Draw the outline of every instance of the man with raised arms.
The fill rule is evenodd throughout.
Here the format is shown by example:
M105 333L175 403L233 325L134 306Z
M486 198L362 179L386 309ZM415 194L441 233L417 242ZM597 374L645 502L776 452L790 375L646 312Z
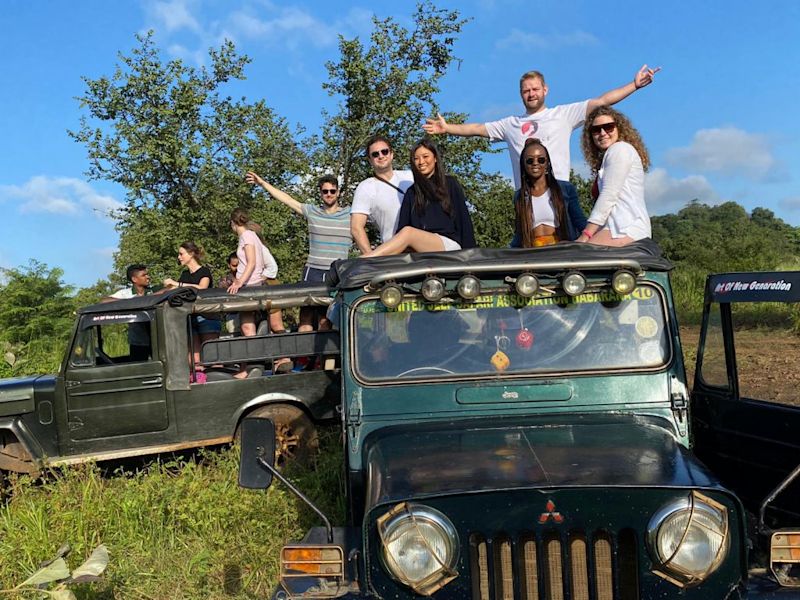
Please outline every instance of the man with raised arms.
M367 159L374 172L374 176L360 182L355 191L350 216L350 228L352 236L362 254L371 250L365 227L368 219L372 220L379 229L382 242L386 242L395 235L400 207L406 190L413 184L413 176L410 170L393 170L393 151L390 141L385 136L377 135L369 139L365 147Z
M570 155L569 142L572 131L582 125L588 113L598 107L614 105L638 90L650 84L660 68L652 69L645 65L635 74L633 81L605 93L595 98L571 104L559 105L550 108L544 107L548 90L543 74L537 71L525 72L520 79L520 95L526 110L524 114L486 123L450 124L440 114L434 119L428 119L422 128L429 134L449 134L461 136L479 136L488 138L492 142L503 141L507 143L513 171L515 188L520 189L519 157L527 138L539 138L549 152L555 177L559 180L568 181L570 170Z

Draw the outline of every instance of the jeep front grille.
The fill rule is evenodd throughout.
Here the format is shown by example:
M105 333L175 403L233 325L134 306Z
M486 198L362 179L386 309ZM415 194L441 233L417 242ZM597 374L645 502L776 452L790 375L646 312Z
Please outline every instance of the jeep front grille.
M470 568L472 576L472 600L599 600L639 600L637 548L636 536L633 530L622 530L617 536L601 530L592 533L578 532L546 532L536 535L532 533L515 539L501 535L490 538L477 534L470 536Z

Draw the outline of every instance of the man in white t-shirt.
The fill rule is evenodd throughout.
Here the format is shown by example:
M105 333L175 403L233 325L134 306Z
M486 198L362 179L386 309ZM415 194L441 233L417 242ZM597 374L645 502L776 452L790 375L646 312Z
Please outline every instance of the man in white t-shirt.
M394 236L400 208L405 192L413 183L413 176L411 170L393 170L393 152L390 141L385 136L377 135L369 140L366 145L367 158L375 175L363 181L356 188L350 214L350 228L352 237L362 254L370 251L370 245L366 230L366 225L368 218L379 228L382 242L386 242Z
M603 94L595 98L572 104L559 105L552 108L545 108L545 100L549 90L541 73L537 71L530 71L522 75L520 82L520 95L527 112L523 114L485 123L450 124L439 114L436 119L428 119L422 128L429 134L449 134L461 136L479 136L489 138L491 142L505 141L508 145L516 189L520 189L519 157L527 138L539 138L548 150L556 179L568 182L570 170L570 136L573 130L582 125L587 115L597 107L613 105L626 98L637 90L650 84L660 68L651 69L645 64L635 75L633 81Z

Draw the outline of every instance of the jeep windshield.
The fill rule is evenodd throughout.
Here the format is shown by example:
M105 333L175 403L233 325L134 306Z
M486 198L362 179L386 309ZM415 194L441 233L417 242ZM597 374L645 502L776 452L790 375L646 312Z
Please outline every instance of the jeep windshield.
M356 377L364 381L386 382L401 379L477 378L551 375L580 372L659 369L669 362L671 348L667 331L663 297L657 286L642 284L628 295L619 295L610 290L588 292L574 297L558 294L528 298L504 291L483 294L473 301L449 299L430 304L418 296L408 296L395 308L389 309L378 299L368 298L356 304L352 314L354 370Z

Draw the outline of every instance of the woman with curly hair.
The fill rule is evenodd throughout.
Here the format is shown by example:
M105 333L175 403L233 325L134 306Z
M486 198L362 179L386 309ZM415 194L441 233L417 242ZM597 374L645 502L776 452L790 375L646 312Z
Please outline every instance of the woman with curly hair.
M585 158L595 176L599 194L586 226L577 241L610 246L623 246L637 240L651 237L651 226L644 199L644 174L649 168L650 163L649 156L639 133L624 115L609 107L600 107L591 112L587 117L582 136L581 145Z
M447 175L437 146L431 140L423 139L414 146L411 152L411 160L414 183L405 193L398 217L396 233L392 238L369 253L364 253L364 257L399 254L408 251L421 252L447 251L476 247L474 233L463 190L454 176Z
M520 158L521 187L514 194L515 218L515 234L510 246L529 248L554 244L560 241L574 241L585 227L587 220L580 206L575 187L568 182L557 180L554 175L548 150L538 138L529 138L525 142Z

